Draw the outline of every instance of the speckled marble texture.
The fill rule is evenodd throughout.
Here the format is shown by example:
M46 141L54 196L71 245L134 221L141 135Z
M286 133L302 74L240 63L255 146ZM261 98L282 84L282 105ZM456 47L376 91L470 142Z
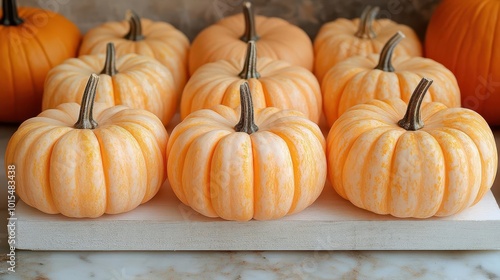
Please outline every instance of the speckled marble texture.
M414 252L410 254L406 252L195 252L152 252L146 253L128 252L78 252L73 253L67 252L18 252L17 273L0 274L0 279L70 279L74 280L81 279L472 279L476 280L487 279L500 279L500 252ZM2 271L7 267L3 261L0 265Z

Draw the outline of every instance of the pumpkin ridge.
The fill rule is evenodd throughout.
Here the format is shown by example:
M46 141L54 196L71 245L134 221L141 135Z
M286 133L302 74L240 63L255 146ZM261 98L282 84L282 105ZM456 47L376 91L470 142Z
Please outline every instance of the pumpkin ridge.
M434 129L431 134L438 143L443 155L444 161L444 165L445 169L443 181L444 186L441 199L438 210L436 211L434 215L439 216L445 216L450 214L450 211L444 209L445 205L445 197L447 197L450 192L449 180L448 175L450 173L450 169L447 159L446 161L447 155L451 154L448 152L447 144L443 142L445 137L454 139L454 142L459 142L453 135L449 133L442 129ZM439 134L443 135L435 137ZM458 143L461 145L463 143Z
M451 136L458 140L464 153L466 157L470 156L470 152L477 151L477 155L479 159L479 165L482 165L485 160L475 140L462 130L454 127L449 127L451 128L441 129L441 131L445 131L447 133ZM459 208L457 212L460 212L469 207L475 204L477 198L482 196L480 194L486 191L483 187L483 182L484 180L482 172L477 174L474 173L471 167L471 165L466 159L468 174L475 174L478 178L479 176L478 183L477 189L472 194L473 188L467 188L465 197L463 205ZM473 145L475 149L464 149L463 140L456 136L460 135L465 138L463 139ZM482 166L481 166L480 170L483 170Z
M366 154L367 156L371 155L376 146L376 144L382 137L386 133L392 129L388 127L383 127L381 126L365 132L365 133L354 142L353 146L355 146L358 140L359 142L361 137L369 137L365 135L372 134L377 134L376 138L371 141L368 147L365 146L366 150ZM361 208L366 209L368 208L364 205L367 205L366 188L367 184L365 182L368 178L365 176L361 176L360 180L361 180L359 185L360 193L359 200ZM361 166L361 171L360 169L361 174L367 174L368 163L371 161L367 159L362 161ZM347 159L349 159L349 155Z
M25 166L28 159L26 155L30 149L23 149L24 153L20 155L19 154L20 149L27 144L31 147L35 141L37 139L47 131L51 128L37 126L37 124L31 124L37 127L32 130L27 130L21 138L17 139L17 143L15 143L15 147L14 151L10 154L6 153L6 157L8 156L13 157L9 160L17 166ZM23 176L18 176L16 184L16 191L20 197L25 197L26 203L33 207L38 203L32 198L31 192L27 191L27 185ZM17 157L21 157L21 162L17 161Z
M401 134L399 135L395 141L393 150L392 151L391 159L389 162L390 166L388 168L390 175L388 179L388 186L392 186L392 183L394 176L393 177L394 172L393 170L396 157L396 153L398 145L400 145L400 140L401 136L406 132L401 132ZM392 195L390 190L388 190L386 194L385 201L387 213L394 213L394 208L393 208L391 203L390 202L392 198Z

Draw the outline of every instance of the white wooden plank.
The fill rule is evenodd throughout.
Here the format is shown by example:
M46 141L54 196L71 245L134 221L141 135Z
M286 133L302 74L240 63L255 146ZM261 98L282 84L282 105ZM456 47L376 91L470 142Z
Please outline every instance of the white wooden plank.
M500 249L500 210L491 191L476 205L459 214L447 218L413 219L402 219L374 214L355 207L337 195L328 184L317 201L303 212L273 221L232 222L203 217L181 203L173 194L167 184L153 200L128 213L116 215L106 215L97 219L71 219L58 215L46 215L20 201L17 207L17 244L19 249L32 250L467 250Z

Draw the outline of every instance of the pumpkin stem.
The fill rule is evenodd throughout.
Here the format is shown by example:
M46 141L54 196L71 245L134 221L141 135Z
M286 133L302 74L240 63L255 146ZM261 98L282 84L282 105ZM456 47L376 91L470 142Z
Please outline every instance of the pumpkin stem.
M17 5L16 0L3 0L2 5L3 15L1 19L0 20L0 24L6 26L16 26L22 24L24 21L18 16Z
M129 27L130 25L129 31L124 37L125 39L135 41L139 41L144 39L144 37L142 33L142 27L140 18L135 12L131 10L127 10L126 14L126 18L129 22Z
M240 78L245 79L256 78L256 79L260 78L260 74L257 71L257 59L255 42L253 41L249 41L247 45L247 50L244 65L242 71L238 74Z
M260 128L255 124L254 119L254 111L251 94L248 83L244 81L244 83L240 85L240 93L241 111L240 120L238 124L234 128L236 132L245 132L251 134L255 132Z
M86 85L82 99L79 115L78 121L75 123L74 127L78 129L93 129L98 126L97 122L93 118L93 109L96 92L97 86L99 80L99 76L95 74L91 74L91 75Z
M110 42L110 43L107 44L105 61L103 70L99 73L101 74L105 74L111 76L112 76L118 73L117 68L116 70L115 55L115 49L114 44Z
M433 82L433 80L424 77L419 83L413 93L408 104L407 110L405 116L398 123L399 126L407 130L414 131L418 130L423 128L424 124L421 118L421 110L420 110L423 99L429 88Z
M243 3L243 11L245 23L245 29L244 34L239 38L246 43L250 41L256 41L260 38L259 37L256 32L255 23L255 19L252 7L252 4L247 1Z
M360 38L367 39L373 39L377 36L372 27L373 27L373 22L375 19L379 11L379 7L375 7L367 6L363 11L360 17L359 27L355 35L356 36Z
M405 34L400 31L398 31L394 36L390 38L381 51L379 61L377 65L374 69L383 70L381 71L390 72L394 72L395 70L392 64L392 59L393 53L395 48L401 40L405 38Z

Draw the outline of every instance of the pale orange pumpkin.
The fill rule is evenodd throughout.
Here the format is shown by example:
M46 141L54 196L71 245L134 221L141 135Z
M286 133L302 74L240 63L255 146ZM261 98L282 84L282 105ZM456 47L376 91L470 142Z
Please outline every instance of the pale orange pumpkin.
M107 43L111 42L115 44L117 55L121 56L125 54L132 53L149 56L154 58L167 67L173 75L174 83L176 92L180 95L188 77L187 65L188 61L189 45L189 40L183 33L168 23L159 21L153 21L144 18L140 19L133 11L127 11L127 20L118 22L108 22L103 24L88 31L83 38L79 53L81 55L98 54L105 53Z
M204 64L222 59L228 60L237 57L243 58L245 53L247 43L252 40L256 42L259 57L268 57L277 60L284 60L312 71L314 59L312 42L306 33L298 27L282 19L274 17L254 16L252 10L250 2L244 2L243 7L243 14L239 14L227 17L208 27L203 30L197 35L192 44L189 56L189 71L191 75L200 67ZM239 62L242 63L243 59Z
M113 43L108 43L106 54L94 55L88 55L70 59L52 69L47 76L42 105L43 110L54 108L63 103L74 102L78 103L81 101L88 76L93 73L100 73L100 82L97 89L96 100L109 106L118 105L126 105L132 108L148 110L158 116L166 126L176 112L177 104L177 95L173 86L173 79L169 69L150 57L134 54L128 54L120 56L116 59Z
M430 59L419 57L413 57L397 56L392 62L392 57L397 45L404 37L404 33L398 32L387 42L380 54L374 54L367 56L358 56L349 58L331 68L325 76L322 84L323 102L323 108L327 121L330 126L349 108L357 104L361 104L373 99L400 98L408 102L415 87L424 76L434 80L434 85L424 99L424 102L438 101L449 107L460 107L460 90L455 77L452 72L442 65Z
M26 120L13 135L8 144L5 157L5 166L16 165L16 192L25 203L46 213L53 214L60 213L69 217L98 217L104 214L114 214L126 212L151 199L157 192L166 179L166 147L168 135L161 121L153 114L144 110L131 109L125 106L109 107L105 104L93 103L99 77L93 73L86 87L81 106L76 103L65 103L56 108L44 111L36 117Z
M450 69L456 75L462 94L462 105L479 113L487 120L490 125L500 126L500 113L498 109L500 102L500 50L499 46L500 30L500 1L494 0L442 0L432 15L427 30L425 40L425 52L426 56L441 63Z
M235 108L240 105L239 94L239 88L242 83L248 82L252 96L254 108L275 107L285 109L293 109L301 112L312 121L318 123L321 115L321 93L319 84L313 74L305 68L294 66L284 61L279 61L268 58L257 58L254 40L249 42L244 64L239 63L242 59L222 60L204 65L197 70L186 85L182 95L180 112L182 118L197 110L211 107L220 104Z
M389 19L382 19L374 20L380 8L367 6L360 17L352 20L341 18L325 24L321 27L314 41L314 47L315 59L314 72L321 84L324 76L333 66L349 57L356 56L364 56L372 54L380 53L385 44L396 32L400 31L407 35L407 39L398 46L394 51L395 56L422 56L422 47L417 35L411 28L405 25L399 24Z
M380 214L388 214L398 217L409 217L422 218L453 215L477 203L491 187L496 175L498 160L494 136L488 125L482 117L472 110L461 108L448 108L441 103L433 102L422 104L426 92L432 81L424 79L417 87L408 105L402 99L375 100L352 107L335 122L327 138L328 175L337 193L358 207Z
M251 96L247 82L240 86L241 109L235 109L221 105L197 111L191 114L172 131L167 150L169 156L168 177L175 194L182 202L205 216L242 221L253 219L263 220L276 219L302 210L314 202L324 187L326 176L325 139L321 131L316 124L304 117L302 113L292 110L284 110L271 107L256 110L254 115Z
M3 0L0 14L0 122L21 122L40 113L44 81L49 70L70 57L76 57L81 38L80 32L77 26L61 15L50 11L31 7L21 7L17 9L16 0Z

